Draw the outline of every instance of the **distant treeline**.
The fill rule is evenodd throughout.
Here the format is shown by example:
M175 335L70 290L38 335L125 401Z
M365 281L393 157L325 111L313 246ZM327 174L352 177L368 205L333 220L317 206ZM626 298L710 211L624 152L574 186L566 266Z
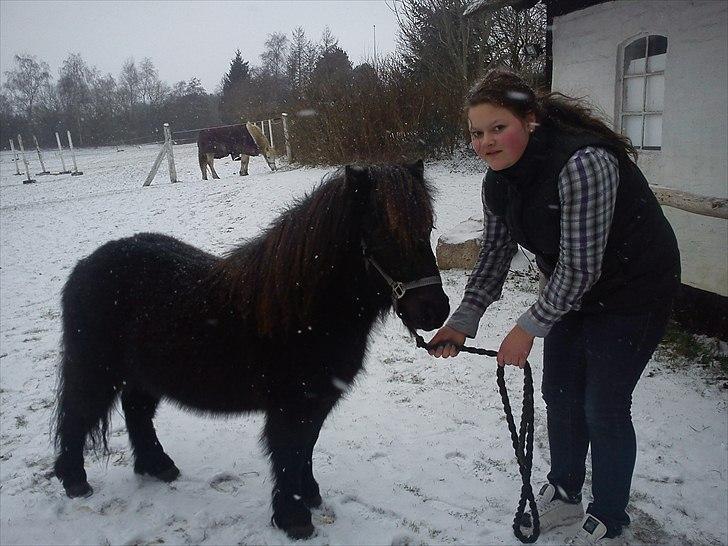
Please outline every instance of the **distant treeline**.
M278 117L282 111L291 113L291 142L296 162L314 164L338 164L355 161L393 161L451 153L464 137L463 95L469 86L491 66L506 66L531 76L536 84L542 81L545 62L545 14L541 5L518 12L509 7L489 15L463 16L464 0L400 0L392 4L399 23L398 52L383 59L373 58L355 67L331 30L326 28L318 42L309 39L303 28L296 28L289 37L281 33L268 34L259 64L253 67L238 49L214 94L206 92L196 77L171 85L161 81L152 60L127 60L116 77L89 66L78 52L68 56L54 81L46 63L29 54L16 54L13 68L5 72L6 82L0 95L0 145L7 149L9 137L35 134L42 145L54 146L54 132L70 129L78 146L141 143L161 139L161 126L166 121L179 130Z

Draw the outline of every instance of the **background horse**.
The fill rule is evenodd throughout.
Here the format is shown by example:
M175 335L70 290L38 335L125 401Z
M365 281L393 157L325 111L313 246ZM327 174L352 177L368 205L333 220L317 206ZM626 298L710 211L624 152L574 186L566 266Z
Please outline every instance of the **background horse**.
M198 159L202 174L203 180L207 180L207 168L208 166L214 179L220 179L214 168L214 159L219 159L230 155L232 159L241 161L240 176L247 175L250 156L257 156L262 154L272 171L276 171L274 151L268 140L258 126L248 121L245 125L233 125L209 128L201 130L198 134Z
M76 265L63 290L63 347L57 406L55 473L70 497L91 495L83 463L83 450L88 438L107 449L108 418L119 393L135 461L133 471L171 482L180 472L159 443L152 420L161 397L205 414L235 414L263 410L266 415L262 440L271 457L273 476L273 522L293 537L308 537L314 532L309 508L321 505L320 489L312 473L312 452L324 420L362 367L371 327L392 308L396 292L395 310L409 330L438 328L449 313L430 242L434 213L421 162L404 166L345 167L327 177L320 186L279 217L263 234L219 258L162 234L143 234L107 243Z

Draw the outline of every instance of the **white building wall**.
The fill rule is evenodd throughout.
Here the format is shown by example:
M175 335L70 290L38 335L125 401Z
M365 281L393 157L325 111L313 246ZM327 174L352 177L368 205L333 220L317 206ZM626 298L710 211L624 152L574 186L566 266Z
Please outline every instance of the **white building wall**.
M728 1L631 0L604 3L556 18L553 24L553 89L574 96L587 96L614 124L619 106L618 73L622 47L636 38L650 34L665 35L668 41L662 140L662 149L658 151L641 151L638 163L651 183L713 197L728 197ZM728 297L728 221L701 216L669 207L663 207L677 235L682 257L683 283Z

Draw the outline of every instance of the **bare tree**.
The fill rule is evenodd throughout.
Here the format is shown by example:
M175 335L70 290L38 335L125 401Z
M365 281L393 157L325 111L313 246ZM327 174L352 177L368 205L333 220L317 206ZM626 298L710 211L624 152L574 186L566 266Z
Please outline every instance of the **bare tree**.
M60 69L57 90L59 102L69 121L75 126L78 133L79 145L84 145L84 137L83 122L86 114L91 110L92 98L91 88L96 77L94 69L89 68L79 53L71 53L64 61Z
M5 71L6 81L4 86L9 93L10 103L19 111L23 113L28 123L32 125L34 110L50 81L50 72L47 63L37 61L35 56L24 54L14 56L15 68Z
M283 75L285 68L285 64L288 45L288 39L286 35L282 33L272 33L267 36L265 43L265 49L261 56L262 66L262 70L271 76L276 79Z
M530 9L517 11L510 6L496 11L491 17L492 26L491 31L490 48L492 56L491 63L506 66L526 76L536 78L545 68L545 42L546 14L545 7L541 2Z
M148 104L160 104L169 92L169 86L160 80L158 71L150 58L146 57L141 61L138 71L139 83L139 95L142 101Z
M127 110L131 111L134 107L141 99L142 95L140 75L133 58L129 58L123 64L118 84L120 93Z

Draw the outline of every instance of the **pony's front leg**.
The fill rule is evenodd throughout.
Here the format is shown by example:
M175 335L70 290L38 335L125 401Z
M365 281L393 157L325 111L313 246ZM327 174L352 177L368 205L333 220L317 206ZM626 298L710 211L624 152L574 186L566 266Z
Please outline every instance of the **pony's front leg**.
M318 416L313 422L313 433L309 445L307 446L301 482L301 493L304 504L310 508L316 508L320 506L322 502L319 486L313 475L313 450L318 439L321 427L329 413L336 403L339 397L335 396L330 398L325 398L321 400L322 404L317 412Z
M250 156L245 154L241 154L240 158L241 164L240 168L239 175L242 176L248 175L248 168L249 164Z
M294 407L276 408L267 412L264 438L271 456L274 483L272 495L273 516L272 520L277 527L285 531L289 537L297 539L310 537L315 530L311 522L311 513L303 499L302 483L310 447L314 443L318 432L314 420L303 416L300 409Z
M319 486L313 475L312 462L312 455L316 440L314 440L307 448L301 482L302 499L305 505L310 508L317 508L321 506L322 502Z

